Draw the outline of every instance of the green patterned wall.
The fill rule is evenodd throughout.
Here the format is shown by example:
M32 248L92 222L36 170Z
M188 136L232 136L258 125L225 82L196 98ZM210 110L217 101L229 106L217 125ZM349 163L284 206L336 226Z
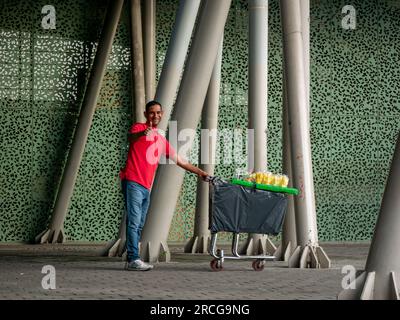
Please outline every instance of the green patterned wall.
M0 20L0 57L1 155L0 166L1 188L0 241L30 241L45 228L50 218L52 207L65 163L83 96L90 65L93 60L96 46L105 14L106 1L52 1L56 11L56 30L44 30L41 25L42 16L41 9L48 1L11 1L1 1ZM131 100L130 55L128 31L128 16L124 10L114 43L79 173L69 212L65 221L65 231L69 239L86 241L107 240L115 236L123 208L122 196L119 189L118 170L125 160L126 131L130 121L128 110Z
M399 1L351 1L356 10L356 30L344 30L341 26L343 1L315 1L311 2L311 138L319 233L319 239L342 241L369 240L372 235L400 123L400 88L397 83L400 76L400 38L399 34L400 6ZM32 241L35 235L46 228L72 137L86 82L104 16L107 1L85 0L62 1L1 0L0 8L0 241ZM70 241L104 241L116 237L123 208L118 172L126 157L126 132L130 124L129 106L131 102L130 52L127 8L125 6L117 33L82 162L68 215L65 222L65 231ZM225 31L222 73L219 128L247 128L247 1L235 0L232 5ZM281 122L282 50L278 0L270 1L269 30L268 167L273 171L281 172ZM196 178L187 173L172 223L169 241L184 241L192 235L195 199ZM157 4L157 63L159 76L167 47L177 7L177 0L159 0ZM44 30L41 26L41 7L51 3L56 9L56 30ZM229 177L235 172L232 166L218 165L215 172L218 176Z

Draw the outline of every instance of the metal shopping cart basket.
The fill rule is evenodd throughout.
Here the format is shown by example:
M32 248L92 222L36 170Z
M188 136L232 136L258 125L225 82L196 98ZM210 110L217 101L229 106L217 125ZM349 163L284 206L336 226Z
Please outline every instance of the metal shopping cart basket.
M238 253L239 233L251 233L277 235L281 230L287 207L287 197L285 193L258 189L256 184L252 183L248 185L234 181L230 183L217 177L211 177L209 181L210 182L209 203L209 227L211 234L211 239L209 249L210 255L214 258L210 263L212 270L219 271L223 269L223 264L225 259L231 259L235 260L244 259L254 260L252 264L253 269L257 271L263 270L265 261L275 260L275 256L267 255L241 256ZM216 250L217 232L233 232L232 249L232 255L225 255L223 250Z

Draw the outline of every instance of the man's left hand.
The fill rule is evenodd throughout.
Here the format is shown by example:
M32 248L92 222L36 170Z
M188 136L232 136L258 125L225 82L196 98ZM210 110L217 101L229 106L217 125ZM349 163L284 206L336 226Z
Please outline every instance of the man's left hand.
M211 176L206 173L202 174L200 174L201 177L204 182L209 182L211 180Z

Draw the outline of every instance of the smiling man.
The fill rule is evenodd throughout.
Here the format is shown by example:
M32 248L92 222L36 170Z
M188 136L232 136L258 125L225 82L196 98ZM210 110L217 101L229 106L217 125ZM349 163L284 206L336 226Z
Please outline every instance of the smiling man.
M156 101L151 101L146 104L145 113L146 123L136 123L130 128L128 136L129 142L129 149L125 167L120 172L127 216L126 222L127 226L126 232L127 236L126 246L127 252L127 263L125 269L143 271L151 270L153 266L145 263L140 259L138 246L150 202L150 191L159 162L161 155L173 160L177 165L186 170L196 174L201 177L204 181L208 181L209 175L205 172L189 163L177 154L174 149L163 135L158 131L157 126L160 122L163 115L162 105Z

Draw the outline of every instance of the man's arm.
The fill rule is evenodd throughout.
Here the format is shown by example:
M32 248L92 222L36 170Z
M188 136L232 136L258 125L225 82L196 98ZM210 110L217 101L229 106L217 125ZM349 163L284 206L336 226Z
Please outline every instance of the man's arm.
M149 127L144 130L139 132L133 133L128 133L128 139L129 143L135 142L138 139L143 136L147 136L151 131L152 129L153 128Z
M146 131L139 131L141 132L132 133L128 133L128 139L129 143L135 142L138 139L142 136L144 136L144 132Z
M182 158L177 154L175 154L172 158L173 161L177 163L176 164L185 170L189 171L201 177L204 181L208 181L209 174L206 172L195 166L191 164L187 161Z

